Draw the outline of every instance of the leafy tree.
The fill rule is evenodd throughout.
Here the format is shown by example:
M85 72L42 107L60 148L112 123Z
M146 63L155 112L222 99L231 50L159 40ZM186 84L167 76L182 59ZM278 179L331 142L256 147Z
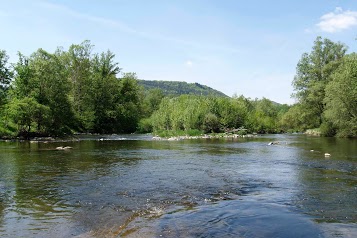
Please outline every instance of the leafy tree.
M255 132L264 133L276 133L282 130L279 126L280 117L282 117L281 110L286 110L284 106L277 104L268 99L264 98L260 100L256 99L252 102L253 109L249 112L247 120L247 128Z
M107 52L95 55L92 62L93 66L92 85L92 90L90 94L91 102L93 109L93 131L100 133L112 133L116 130L112 127L117 123L117 113L116 106L114 103L117 97L116 93L119 87L119 80L117 80L116 76L121 70L118 65L119 64L113 61L115 56L112 52L108 51Z
M290 131L288 130L297 131L304 131L307 129L311 128L311 125L318 124L318 118L317 118L310 114L310 111L305 109L303 104L295 104L284 114L283 114L279 120L279 122L280 126L283 131Z
M298 99L300 103L304 104L304 108L308 111L311 116L318 118L317 123L309 125L309 127L317 127L323 122L323 113L325 106L324 100L325 94L325 88L329 81L331 75L341 62L347 48L344 44L331 42L329 39L323 39L318 36L314 43L311 53L304 53L297 66L297 70L296 75L293 81L293 85L296 92L294 96Z
M37 119L37 131L43 131L50 134L57 134L68 133L73 120L71 107L68 96L70 85L67 79L65 67L59 59L59 51L54 54L51 54L41 49L32 54L30 58L27 58L20 54L18 63L15 66L15 72L16 72L14 85L12 93L14 99L18 99L33 98L39 104L50 108L50 121L40 115Z
M72 125L73 119L73 113L70 102L68 97L71 87L65 67L59 58L60 50L58 50L55 54L51 54L41 49L32 55L31 62L34 72L33 84L37 86L34 96L38 103L48 106L51 110L51 125L45 130L52 134L56 134L69 133L69 129Z
M38 103L34 98L28 97L20 99L13 99L7 106L6 114L17 124L18 128L19 134L26 135L31 132L31 126L37 127L44 124L50 124L50 117L51 111L49 107Z
M141 89L144 93L142 101L143 105L142 106L143 113L142 111L143 117L147 118L151 116L154 111L158 110L160 104L162 99L164 98L164 94L162 90L158 88L155 88L151 89L146 92L145 89Z
M340 136L349 137L353 137L357 136L357 54L354 53L345 57L338 69L332 74L332 79L326 87L326 96L324 102L326 105L326 110L324 114L326 118L331 125L330 128L337 128L337 134Z
M70 98L76 120L78 122L77 129L80 130L85 131L88 129L93 127L93 119L94 121L93 109L91 103L92 73L92 54L93 46L89 41L85 41L78 45L74 44L70 46L68 51L61 54L61 59L66 67L69 82L71 83Z
M154 131L168 130L172 130L171 120L170 116L172 109L173 102L176 98L170 98L167 97L163 98L160 104L159 109L152 114L151 118L152 126Z
M6 51L0 50L0 106L4 104L5 102L6 97L6 93L9 87L13 75L8 65L8 60L9 58L7 54L6 55Z
M209 113L204 117L203 126L203 130L207 133L215 132L219 132L220 128L220 123L218 118L215 114L211 113Z
M35 85L32 82L34 75L34 71L32 67L30 65L30 59L19 52L18 55L19 58L17 62L14 66L14 73L15 73L13 85L14 86L12 92L11 90L12 96L12 97L19 98L29 97L32 96L31 94L34 90Z
M141 116L141 107L140 88L137 81L137 77L135 73L125 73L122 78L120 78L118 91L117 94L117 99L115 103L117 106L117 112L119 113L118 117L118 121L117 125L122 126L117 130L124 132L134 132L137 128L138 123Z

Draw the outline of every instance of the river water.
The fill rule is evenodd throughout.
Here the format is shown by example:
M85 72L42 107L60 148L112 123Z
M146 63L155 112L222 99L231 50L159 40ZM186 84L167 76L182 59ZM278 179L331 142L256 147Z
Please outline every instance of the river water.
M0 237L6 237L357 237L357 140L313 137L302 135L272 135L232 139L204 139L173 141L154 141L150 135L112 135L100 140L95 136L82 137L77 141L67 141L46 143L14 142L0 141ZM74 148L65 152L54 150L59 146L70 146ZM271 141L280 143L268 146ZM324 153L330 153L331 157L325 157Z

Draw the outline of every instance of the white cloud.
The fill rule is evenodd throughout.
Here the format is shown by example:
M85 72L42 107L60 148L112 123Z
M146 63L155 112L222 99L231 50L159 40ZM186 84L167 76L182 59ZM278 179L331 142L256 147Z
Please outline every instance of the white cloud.
M348 11L350 10L345 11L340 7L336 7L335 11L333 12L328 13L322 16L321 15L320 21L316 26L321 30L325 32L333 33L348 29L352 27L357 26L357 11Z

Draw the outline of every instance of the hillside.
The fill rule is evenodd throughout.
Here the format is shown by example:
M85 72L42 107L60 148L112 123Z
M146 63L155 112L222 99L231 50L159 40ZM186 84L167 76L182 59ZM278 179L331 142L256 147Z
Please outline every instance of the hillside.
M161 89L164 93L166 95L180 95L184 94L203 95L210 95L222 97L228 97L228 96L221 92L204 85L202 85L198 83L191 83L176 81L156 81L142 80L138 80L139 85L143 86L146 90L157 88Z

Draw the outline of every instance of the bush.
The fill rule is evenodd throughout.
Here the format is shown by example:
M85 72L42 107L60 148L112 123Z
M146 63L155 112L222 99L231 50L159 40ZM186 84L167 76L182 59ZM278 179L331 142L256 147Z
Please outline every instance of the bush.
M144 118L139 121L137 131L140 133L149 133L153 131L153 127L152 122L150 118Z
M320 131L322 136L331 137L335 136L336 134L336 129L331 122L323 122L320 127Z
M213 113L209 113L207 114L206 114L204 119L202 129L207 133L215 132L219 132L220 124L218 117L214 114Z

